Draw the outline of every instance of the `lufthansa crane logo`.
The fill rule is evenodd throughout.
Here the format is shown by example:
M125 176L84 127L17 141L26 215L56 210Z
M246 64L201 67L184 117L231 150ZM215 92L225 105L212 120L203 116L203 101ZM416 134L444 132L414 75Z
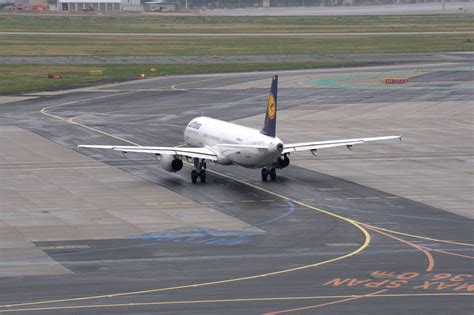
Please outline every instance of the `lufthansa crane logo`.
M272 93L270 93L268 97L267 110L267 115L270 120L274 119L276 114L275 101L274 97Z

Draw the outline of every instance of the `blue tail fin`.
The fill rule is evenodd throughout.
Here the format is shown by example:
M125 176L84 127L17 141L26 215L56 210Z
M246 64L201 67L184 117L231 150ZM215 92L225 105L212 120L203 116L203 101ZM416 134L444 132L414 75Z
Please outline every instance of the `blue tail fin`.
M277 99L278 79L278 75L274 75L272 81L271 89L268 98L265 119L263 129L262 128L261 133L271 137L276 137L276 127L277 105Z

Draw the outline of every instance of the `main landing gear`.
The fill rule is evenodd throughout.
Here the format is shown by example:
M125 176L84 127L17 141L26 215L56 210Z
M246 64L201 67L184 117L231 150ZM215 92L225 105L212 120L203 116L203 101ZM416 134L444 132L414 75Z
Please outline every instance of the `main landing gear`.
M199 178L202 184L206 182L206 172L207 164L206 164L204 159L200 160L196 157L194 160L194 165L196 169L191 172L191 177L192 183L197 183L197 179Z
M272 182L276 180L276 169L274 168L266 169L268 168L263 168L261 172L262 180L263 181L267 181L268 177L269 175Z

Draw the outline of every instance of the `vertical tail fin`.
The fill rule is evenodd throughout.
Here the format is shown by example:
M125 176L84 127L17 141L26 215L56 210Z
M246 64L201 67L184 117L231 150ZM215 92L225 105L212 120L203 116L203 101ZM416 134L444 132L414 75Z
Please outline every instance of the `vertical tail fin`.
M276 127L277 105L277 99L278 79L278 75L274 75L272 81L270 92L268 96L266 112L264 124L263 128L261 131L261 133L271 137L276 137Z

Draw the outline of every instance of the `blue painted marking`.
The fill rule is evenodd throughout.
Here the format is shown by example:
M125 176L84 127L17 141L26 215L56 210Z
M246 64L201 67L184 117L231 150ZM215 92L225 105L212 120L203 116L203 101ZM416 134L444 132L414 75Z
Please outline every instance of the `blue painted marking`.
M220 230L212 229L190 228L182 228L174 229L153 233L147 233L130 237L130 239L149 240L156 240L157 242L135 245L95 249L54 254L50 254L51 257L57 257L62 256L93 253L144 247L153 246L165 241L170 241L180 243L191 243L224 246L232 246L245 244L251 242L252 237L267 235L269 232L258 232L248 231L249 229L259 227L270 224L289 216L295 211L294 204L288 200L288 211L285 213L274 218L248 226L241 230Z
M295 210L294 204L291 202L287 202L288 206L288 211L285 213L274 218L248 226L241 230L220 230L196 228L181 228L152 233L147 233L131 237L131 239L156 240L161 241L171 241L179 243L193 243L217 245L231 246L245 244L250 242L252 237L265 235L268 232L252 232L247 230L252 228L256 228L273 223L291 215Z
M160 232L152 233L147 233L130 237L132 239L168 241L172 241L178 243L194 243L230 246L244 244L250 242L250 238L254 236L259 236L267 233L246 231L244 230L221 230L197 228L178 228Z
M272 223L286 217L290 215L294 212L295 208L293 203L290 201L287 202L288 206L288 212L275 218L259 223L249 226L252 227L259 227L267 224Z

